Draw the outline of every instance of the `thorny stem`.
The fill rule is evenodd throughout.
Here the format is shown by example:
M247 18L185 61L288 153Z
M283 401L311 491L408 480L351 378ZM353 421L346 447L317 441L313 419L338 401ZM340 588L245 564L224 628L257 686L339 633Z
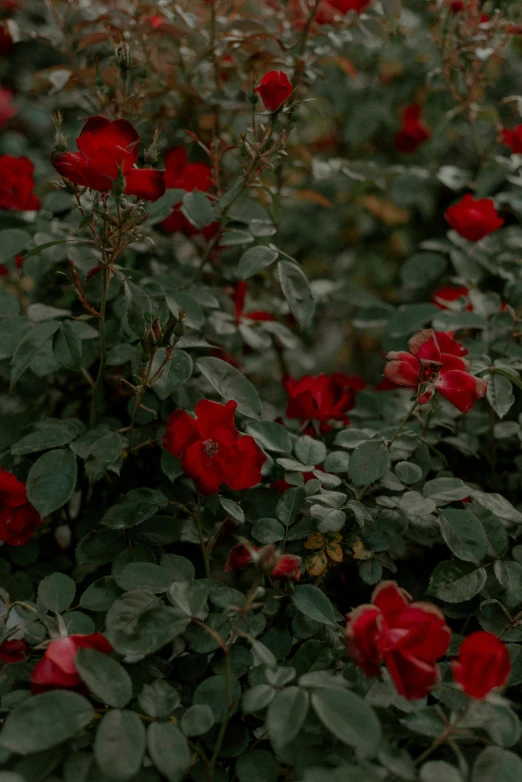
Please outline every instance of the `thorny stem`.
M415 765L419 765L425 761L433 752L440 745L447 741L459 724L468 712L471 704L468 704L462 712L456 719L454 723L449 723L444 730L432 743L429 748L414 761Z
M415 399L415 402L401 421L398 426L392 438L389 442L389 447L394 442L402 430L405 425L413 415L418 405L418 399Z

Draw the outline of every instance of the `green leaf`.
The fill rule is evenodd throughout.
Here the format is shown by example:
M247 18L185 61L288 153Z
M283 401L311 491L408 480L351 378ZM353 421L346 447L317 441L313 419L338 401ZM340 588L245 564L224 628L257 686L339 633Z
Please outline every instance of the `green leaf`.
M82 341L78 332L70 322L66 320L61 325L58 331L54 334L53 341L53 351L56 359L65 369L77 370L81 369L82 363Z
M158 679L149 684L145 684L142 689L138 698L138 702L141 709L147 714L156 718L162 718L173 714L180 704L180 697L177 691L163 680Z
M153 383L152 388L157 395L161 400L165 400L187 382L191 377L193 370L193 362L191 356L183 350L175 350L170 361L168 361L159 378ZM165 360L166 356L166 348L159 348L155 355L151 370L151 377L153 377Z
M134 711L112 709L105 714L97 730L94 743L94 755L101 772L116 782L124 782L135 776L141 767L146 744L145 729L138 715Z
M121 664L108 655L95 649L85 648L79 648L75 658L75 664L78 672L90 691L100 700L112 707L121 708L126 707L132 696L132 683L130 677Z
M304 489L300 487L294 487L286 490L278 502L276 508L276 514L278 519L287 526L293 523L296 519L304 505L306 497L306 493Z
M470 493L470 489L460 479L448 477L444 477L431 480L426 482L423 488L423 495L433 500L438 505L443 505L455 501L460 501L468 497Z
M202 681L195 690L193 698L193 704L209 706L212 710L215 722L222 722L225 717L227 709L227 694L228 690L226 677L221 675L216 675L208 678ZM241 696L241 684L232 676L230 690L230 704L237 704Z
M486 571L482 568L477 568L471 563L460 561L443 561L436 567L431 577L428 594L450 603L458 603L468 601L482 590L486 582Z
M442 513L440 519L442 537L450 549L459 559L478 564L483 560L486 555L488 544L484 530L480 522L473 514L466 510L459 510L447 507Z
M147 745L149 754L155 766L169 782L180 782L184 775L190 763L190 752L185 737L174 725L164 722L157 722L150 725L147 732Z
M418 482L422 477L422 471L420 467L414 463L402 461L396 464L395 467L395 472L400 481L406 485L410 485Z
M25 260L28 258L39 254L46 249L59 245L68 243L75 244L80 244L84 243L84 240L60 239L62 240L57 240L43 243L33 248L23 255L23 259Z
M254 749L240 756L237 761L235 769L238 782L277 782L279 765L277 759L274 754L262 749Z
M39 324L28 332L24 336L17 346L11 361L11 387L14 387L17 382L30 366L33 361L46 343L50 343L53 336L60 327L60 323L54 320L50 320Z
M207 705L193 705L184 713L181 719L181 727L185 736L196 736L204 734L211 728L214 723L214 719L212 709Z
M128 591L140 589L149 591L155 593L165 592L171 584L171 579L166 570L156 564L144 562L129 563L119 574L114 576L114 580L123 590Z
M322 723L334 736L348 745L357 749L358 753L367 756L374 756L379 751L381 740L381 729L379 721L371 707L360 697L345 689L324 689L313 692L311 698L313 708Z
M302 329L306 328L310 323L313 317L315 309L315 304L311 288L306 276L300 267L296 264L286 261L278 261L278 274L282 290L291 311Z
M322 463L326 457L327 452L326 447L321 441L311 437L309 435L305 435L298 438L294 445L294 451L297 457L302 463L316 466Z
M12 447L11 451L13 455L22 455L50 449L69 444L74 439L83 432L84 428L82 422L78 419L43 419L36 426L33 432L23 437Z
M108 636L116 651L123 655L130 655L134 657L142 657L160 650L184 632L190 620L185 614L178 609L155 604L144 610L120 629L116 630L110 625L109 614L107 618ZM135 591L124 595L122 599L129 595L146 594ZM121 627L122 621L121 615L118 622Z
M356 448L351 457L348 469L348 473L351 480L357 485L368 485L380 479L384 474L388 466L389 459L387 446L382 441L372 440L363 443Z
M488 376L487 399L499 417L503 418L511 408L515 401L512 385L509 379L502 375L496 373Z
M119 475L119 471L122 460L122 452L125 445L125 441L119 432L108 432L92 443L88 450L85 463L85 469L90 483L92 484L104 477L105 473L109 469Z
M436 315L440 315L440 309L431 304L425 303L406 305L399 307L389 321L387 327L387 333L393 337L408 336L424 327Z
M420 771L420 778L421 782L464 782L457 768L443 761L429 761L423 765Z
M277 691L271 686L267 684L259 684L246 691L244 694L242 703L243 711L247 714L261 711L269 705L277 693Z
M248 249L244 252L239 261L238 272L240 279L245 280L273 264L278 259L278 251L265 246L257 246Z
M220 496L219 497L219 502L224 511L235 521L241 524L243 524L245 520L245 516L242 509L237 503L230 499Z
M20 305L18 300L14 294L4 288L0 288L0 317L10 317L17 316L20 311Z
M286 428L275 422L265 421L249 421L246 425L246 432L255 438L264 449L284 453L291 453L292 445L290 436Z
M29 472L26 485L28 499L42 517L49 515L64 505L70 498L76 486L77 474L77 466L75 454L68 450L57 449L49 452L40 457L32 466Z
M264 518L258 520L253 526L251 534L254 539L263 544L274 543L284 539L285 533L283 525L279 521L269 518Z
M0 746L13 752L23 755L42 751L66 741L88 725L94 719L94 709L87 699L73 692L63 690L56 690L28 698L8 715L0 735Z
M14 228L0 231L0 263L5 265L13 261L16 255L20 254L23 249L27 246L31 239L31 235L27 232L23 230Z
M472 782L519 782L522 777L522 759L512 752L506 750L499 747L487 747L478 755L473 766L472 778Z
M334 610L330 601L326 595L319 588L308 584L296 587L292 600L297 609L303 613L306 617L322 624L332 625L335 624L335 617Z
M258 393L253 384L238 370L223 360L213 357L202 357L197 362L198 368L217 393L226 400L235 400L238 404L238 411L246 416L255 418L261 414L261 405Z
M85 609L92 611L108 611L112 605L121 595L121 590L111 577L103 577L91 583L81 596L80 601L80 606Z
M516 523L522 523L522 513L515 508L509 501L500 494L492 493L486 493L475 489L471 489L470 494L473 499L492 513L499 518L505 521L510 521Z
M168 499L160 492L149 488L143 488L139 489L134 489L129 492L117 503L107 510L100 523L112 529L126 529L134 527L144 521L148 519L161 509L166 507L168 503Z
M309 696L306 691L296 686L290 686L277 693L276 697L270 703L267 714L266 725L269 736L276 751L292 741L299 733L306 719L309 706Z
M214 209L208 197L203 192L195 190L196 191L186 193L182 199L182 206L181 210L191 224L200 230L211 224L215 218Z
M76 591L76 586L73 580L68 576L62 573L53 573L42 580L38 587L38 600L49 610L57 613L61 613L67 609L71 604L74 598Z

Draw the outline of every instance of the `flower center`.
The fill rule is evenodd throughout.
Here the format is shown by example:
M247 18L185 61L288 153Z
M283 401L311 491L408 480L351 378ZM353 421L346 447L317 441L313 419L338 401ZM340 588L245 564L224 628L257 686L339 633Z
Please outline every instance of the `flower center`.
M215 440L209 439L203 442L203 449L206 455L211 458L215 456L215 455L219 450L219 445Z

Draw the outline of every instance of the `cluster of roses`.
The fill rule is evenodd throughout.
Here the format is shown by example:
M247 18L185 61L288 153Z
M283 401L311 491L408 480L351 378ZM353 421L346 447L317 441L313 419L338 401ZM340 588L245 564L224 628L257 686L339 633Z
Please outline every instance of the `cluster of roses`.
M430 603L412 602L409 595L394 582L381 582L374 591L371 604L361 605L347 616L346 647L348 655L368 676L380 677L382 663L386 667L399 694L412 700L425 697L440 678L437 662L446 654L451 640L451 632L441 611ZM468 636L461 644L458 657L451 664L454 679L458 686L472 698L483 699L493 690L506 685L511 669L507 646L491 632L477 631ZM92 648L109 655L113 650L110 644L100 632L86 635L77 634L51 641L47 647L44 656L35 666L31 675L32 692L36 694L53 689L70 689L84 693L88 691L76 668L75 658L79 648ZM296 565L288 555L277 556L269 545L258 552L240 543L228 557L226 570L235 570L254 560L263 572L270 572L273 577L296 578ZM30 649L25 640L5 640L0 646L0 663L6 664L20 662L29 657Z

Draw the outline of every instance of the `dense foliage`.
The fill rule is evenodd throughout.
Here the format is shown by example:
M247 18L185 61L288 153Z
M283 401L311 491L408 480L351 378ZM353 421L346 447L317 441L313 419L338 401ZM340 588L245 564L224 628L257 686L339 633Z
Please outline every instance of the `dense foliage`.
M522 75L522 9L517 1L326 0L2 0L0 24L0 375L0 710L0 782L276 782L293 778L307 782L516 782L522 778L520 707L522 703L522 453L522 96L513 94Z

